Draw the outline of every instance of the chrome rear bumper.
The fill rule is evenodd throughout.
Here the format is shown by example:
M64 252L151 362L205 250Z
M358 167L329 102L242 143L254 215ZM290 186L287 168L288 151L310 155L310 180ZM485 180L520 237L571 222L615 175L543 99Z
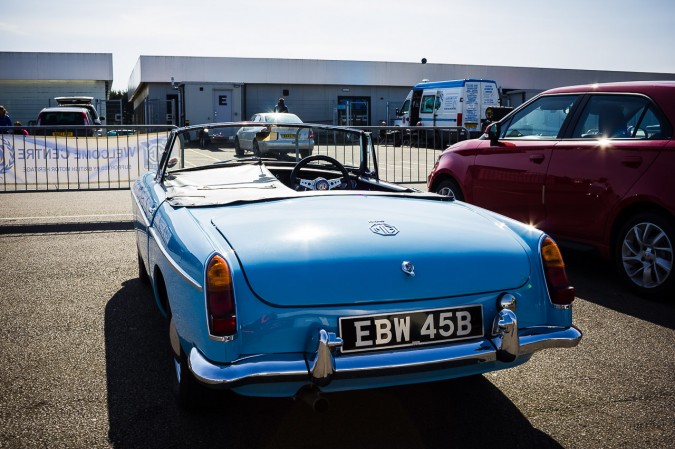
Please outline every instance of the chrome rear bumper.
M342 342L335 334L320 330L317 351L312 354L263 354L246 357L229 364L216 364L206 359L199 350L193 347L189 354L189 368L198 380L211 387L233 388L256 383L287 382L303 382L321 387L329 384L332 380L359 377L382 377L414 372L424 372L499 361L508 363L516 360L518 356L530 354L543 349L575 347L580 341L583 334L575 327L534 327L518 329L516 315L509 310L501 310L495 319L491 338L439 346L418 347L402 350L342 355L337 350Z

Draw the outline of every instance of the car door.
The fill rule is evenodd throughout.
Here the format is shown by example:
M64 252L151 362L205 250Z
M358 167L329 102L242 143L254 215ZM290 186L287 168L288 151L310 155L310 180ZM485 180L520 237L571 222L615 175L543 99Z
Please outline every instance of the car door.
M546 222L545 229L558 237L580 241L597 241L602 239L613 208L652 163L667 141L660 139L661 122L656 110L649 99L640 95L612 94L592 94L588 99L579 115L579 119L568 136L555 147L548 170L545 192Z
M566 125L572 109L579 96L575 95L539 97L515 114L502 125L500 139L493 145L487 140L478 153L474 165L471 170L473 185L471 202L523 222L541 227L545 222L546 214L542 197L545 183L547 170L553 149L559 143L559 136Z

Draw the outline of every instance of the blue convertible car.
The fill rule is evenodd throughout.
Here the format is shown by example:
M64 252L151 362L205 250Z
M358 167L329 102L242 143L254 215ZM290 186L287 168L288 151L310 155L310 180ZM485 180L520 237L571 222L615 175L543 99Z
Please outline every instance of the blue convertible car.
M289 397L301 394L320 399L319 393L426 382L477 374L512 367L527 361L536 350L577 346L582 334L572 323L573 288L569 284L561 254L552 239L535 228L457 200L381 181L377 171L395 169L395 164L380 164L368 131L298 123L298 131L308 129L314 134L314 155L300 159L300 149L271 157L237 157L232 139L238 128L248 123L177 128L170 135L156 172L147 173L135 182L132 193L140 278L151 283L157 304L170 321L169 339L175 356L175 378L179 402L188 405L210 387L229 389L244 395ZM271 122L255 138L262 140L279 138ZM219 135L204 145L203 134ZM401 150L381 146L380 152Z

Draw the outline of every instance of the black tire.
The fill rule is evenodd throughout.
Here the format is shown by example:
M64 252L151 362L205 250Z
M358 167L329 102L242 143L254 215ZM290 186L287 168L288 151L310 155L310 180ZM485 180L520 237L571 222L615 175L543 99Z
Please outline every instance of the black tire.
M464 197L462 192L457 183L452 179L448 178L440 182L436 187L435 192L441 195L448 196L453 195L456 200L460 201L464 201Z
M398 131L393 131L393 143L394 147L398 147L402 146L402 141L401 132L400 130Z
M150 283L150 279L147 271L139 251L137 254L138 262L138 277L140 281L144 284L148 284Z
M186 355L181 346L180 351L180 355L176 356L175 353L173 357L174 364L173 391L177 402L180 407L186 410L195 410L202 407L204 403L205 393L205 388L195 379L193 374L190 372Z
M235 153L236 157L240 157L244 156L244 150L241 148L239 140L236 136L234 142Z
M449 147L449 141L448 134L447 132L443 132L443 130L439 130L435 132L434 138L434 144L435 142L434 148L443 149L445 149L448 145Z
M673 220L657 213L648 212L638 214L630 218L621 226L614 244L614 254L616 266L620 276L632 290L641 296L662 301L673 301L675 290L675 274L673 270L673 251L675 247L675 224Z

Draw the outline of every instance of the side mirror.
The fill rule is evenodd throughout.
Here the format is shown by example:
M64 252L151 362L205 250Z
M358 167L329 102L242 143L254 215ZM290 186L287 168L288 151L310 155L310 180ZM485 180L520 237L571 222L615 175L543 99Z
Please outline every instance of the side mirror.
M497 145L501 131L501 126L500 122L496 122L489 125L486 131L487 134L491 144L493 146Z
M172 158L168 161L167 165L167 168L172 168L176 166L178 162L178 159L176 158Z

